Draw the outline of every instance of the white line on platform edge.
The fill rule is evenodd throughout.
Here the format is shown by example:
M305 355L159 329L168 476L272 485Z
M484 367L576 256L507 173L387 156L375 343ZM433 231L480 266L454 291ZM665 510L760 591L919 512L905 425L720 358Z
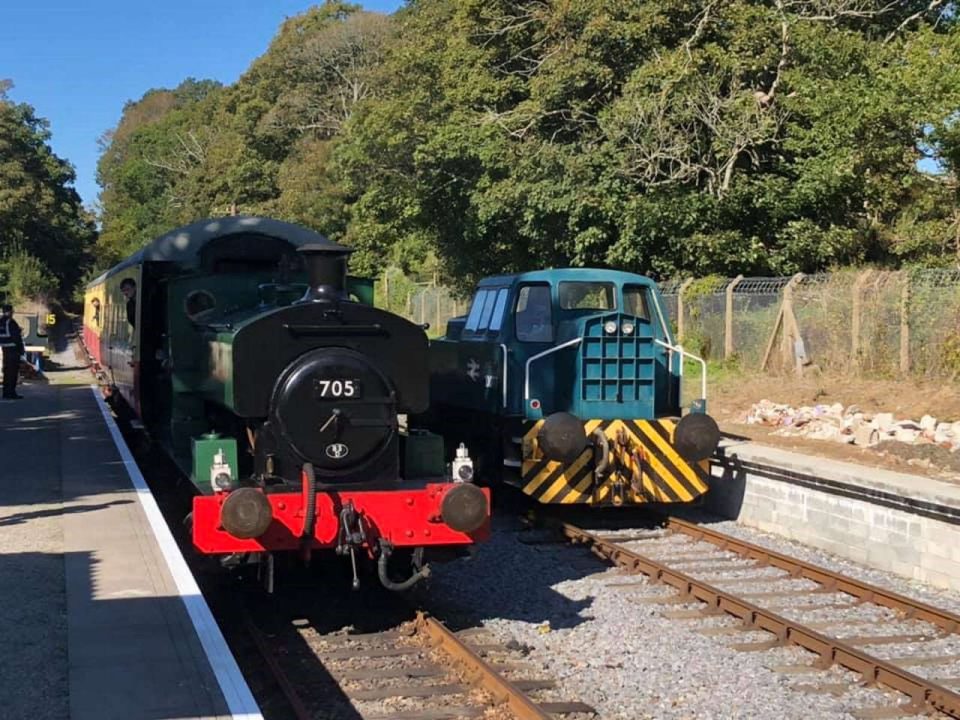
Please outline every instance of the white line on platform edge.
M263 720L260 710L185 560L178 547L140 470L136 464L98 388L95 384L91 388L140 503L148 520L213 671L231 714L237 720Z

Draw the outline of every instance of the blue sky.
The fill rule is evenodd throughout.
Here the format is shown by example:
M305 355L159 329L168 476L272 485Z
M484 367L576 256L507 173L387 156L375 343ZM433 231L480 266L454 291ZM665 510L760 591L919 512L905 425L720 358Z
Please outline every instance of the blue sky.
M234 82L256 56L263 54L283 19L318 3L305 0L168 0L148 3L138 0L4 0L0 4L0 79L11 79L15 85L10 95L16 102L27 102L50 121L54 152L72 163L77 171L77 188L85 204L94 204L99 189L95 180L99 135L116 125L126 101L139 98L149 88L176 86L185 77L210 78L226 83ZM403 0L367 0L360 3L367 9L393 13Z

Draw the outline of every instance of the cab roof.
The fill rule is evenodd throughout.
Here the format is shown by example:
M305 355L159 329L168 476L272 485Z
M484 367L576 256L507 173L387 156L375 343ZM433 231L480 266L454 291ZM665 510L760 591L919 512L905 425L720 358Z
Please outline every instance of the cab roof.
M480 288L512 286L519 283L540 282L554 284L565 281L594 282L612 282L620 285L631 284L650 286L656 286L655 282L646 276L625 271L595 268L557 268L510 274L492 276L482 279L476 287Z
M302 226L264 217L239 215L202 220L173 230L161 236L88 283L88 287L101 283L107 278L127 268L147 262L171 262L180 264L185 268L199 267L201 250L209 243L223 237L245 235L262 236L284 240L295 249L305 245L328 246L332 249L346 249L314 231Z

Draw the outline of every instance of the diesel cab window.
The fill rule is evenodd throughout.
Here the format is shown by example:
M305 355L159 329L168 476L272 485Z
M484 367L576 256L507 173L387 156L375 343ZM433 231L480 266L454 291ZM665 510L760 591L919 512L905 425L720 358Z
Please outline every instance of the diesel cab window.
M470 331L475 331L478 327L486 299L491 293L486 290L481 290L475 295L472 306L465 325L465 330Z
M553 342L552 312L550 290L548 286L541 285L523 286L518 295L516 310L516 334L518 340L528 342Z
M624 312L647 321L651 319L649 307L648 292L646 288L638 286L627 286L623 288L624 306Z
M561 310L611 310L616 308L614 283L604 282L578 282L561 282L559 286L559 301Z
M504 313L508 295L508 290L505 288L498 290L493 314L490 320L489 327L490 331L499 331L502 325Z

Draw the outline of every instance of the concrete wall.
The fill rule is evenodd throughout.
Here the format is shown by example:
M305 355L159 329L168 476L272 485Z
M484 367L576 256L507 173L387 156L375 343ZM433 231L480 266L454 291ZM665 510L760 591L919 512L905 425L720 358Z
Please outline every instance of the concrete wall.
M897 474L860 467L860 480L851 483L851 468L859 467L780 451L772 458L767 449L750 445L726 450L726 458L712 468L715 479L707 509L751 527L779 535L872 567L948 589L960 590L960 501L954 508L952 488L924 485L922 492L915 487L916 476L884 477L877 481L876 473ZM772 462L787 472L769 472L763 467ZM904 487L897 491L890 483L902 479Z

